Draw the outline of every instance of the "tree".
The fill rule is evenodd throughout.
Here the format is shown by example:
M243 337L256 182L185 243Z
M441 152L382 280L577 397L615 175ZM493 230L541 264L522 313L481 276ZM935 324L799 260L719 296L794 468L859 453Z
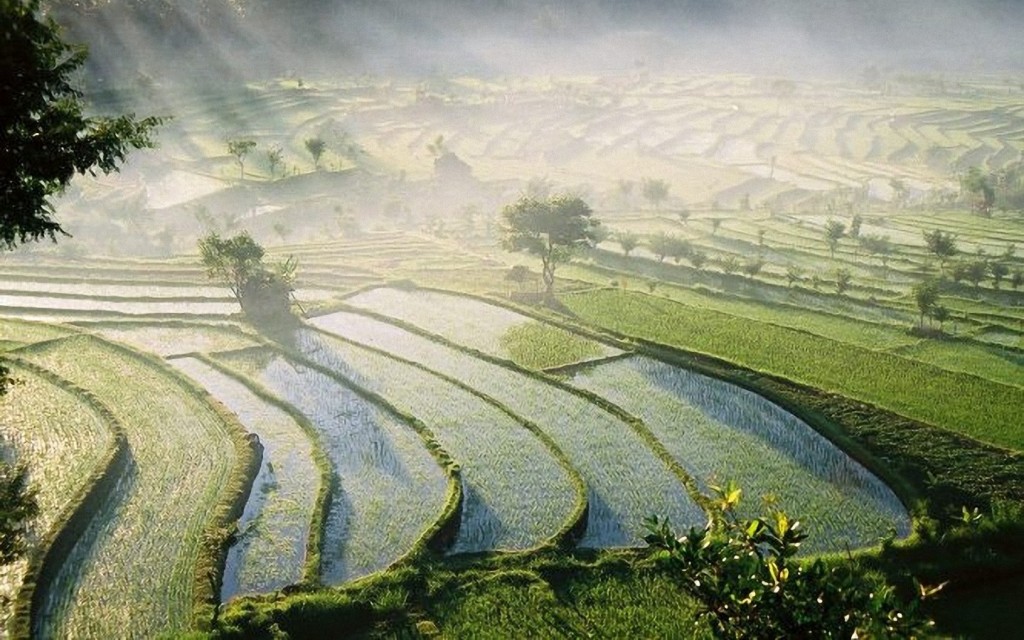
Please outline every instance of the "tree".
M898 209L903 209L906 205L909 194L909 191L905 182L905 181L899 178L893 178L889 180L889 185L893 193L893 201Z
M715 218L711 220L712 229L711 234L713 236L717 233L723 221L719 218Z
M985 277L989 269L987 260L982 259L969 262L964 267L964 276L967 281L971 282L975 290L978 290L981 282Z
M40 18L40 0L0 0L0 248L12 249L20 243L48 238L56 242L57 234L67 235L56 218L51 198L63 192L76 174L115 172L130 150L153 147L152 131L165 120L156 116L136 121L133 115L113 117L86 117L84 96L72 83L87 57L86 48L65 43L54 20ZM0 565L17 557L23 551L25 523L39 511L35 495L28 485L27 469L0 461ZM0 363L0 396L5 395L14 382L7 367Z
M667 256L672 258L674 263L677 264L684 258L688 256L692 251L692 245L686 240L674 235L668 237Z
M289 315L291 287L295 271L295 261L290 259L273 270L263 263L264 250L246 231L233 237L223 239L214 232L200 239L199 246L201 257L209 278L219 280L227 285L246 315L257 320L282 318Z
M801 266L791 264L787 266L786 273L787 282L790 287L792 287L797 283L802 281L805 271Z
M515 265L505 274L505 280L516 283L521 292L524 285L531 281L535 281L536 276L529 268L524 265Z
M700 272L707 261L707 254L701 251L693 251L689 256L689 260L694 269Z
M663 262L664 258L669 255L672 249L672 237L664 232L659 232L649 239L649 248L657 257L659 262Z
M689 210L684 208L678 211L677 214L681 223L686 225L691 214Z
M835 288L837 295L843 295L849 288L852 278L851 272L848 269L840 268L835 270Z
M720 264L723 272L727 275L731 275L736 272L740 265L738 259L735 255L731 254L720 260Z
M931 315L939 300L939 284L935 281L931 280L916 284L912 289L913 296L920 313L919 327L924 329L924 319L926 315Z
M844 224L837 220L829 218L826 222L824 234L826 242L830 250L830 256L834 259L836 249L841 238L844 237L846 229Z
M632 250L633 250L639 245L639 237L637 234L627 231L622 231L616 234L616 239L620 245L626 257L628 257Z
M276 169L281 166L283 161L283 151L280 147L275 145L266 150L266 159L272 181L276 176Z
M858 240L860 245L869 256L878 256L884 268L887 268L887 262L894 250L892 243L887 236L870 234L860 236Z
M1009 273L1009 267L1003 263L994 261L989 264L989 269L993 279L994 288L998 290L1000 287L1001 282Z
M852 238L855 239L859 238L860 234L860 230L863 222L863 217L859 214L854 214L851 219L848 235Z
M748 279L754 278L761 270L765 264L763 260L758 258L751 260L744 263L741 270L747 275Z
M438 158L446 154L448 151L443 134L439 134L434 140L426 145L426 147L429 153L436 158Z
M74 77L87 58L86 49L62 42L59 27L51 19L39 19L39 0L0 0L0 164L0 244L11 250L19 243L49 238L55 241L57 234L66 234L55 218L51 197L64 191L75 174L115 171L131 149L153 147L152 132L165 119L154 117L135 120L133 115L114 117L84 117L84 95L73 86Z
M928 250L938 258L940 262L940 270L944 270L945 262L957 254L956 237L950 233L944 233L940 229L936 229L930 232L923 232L923 236Z
M1020 269L1018 269L1013 272L1011 276L1010 283L1013 289L1016 290L1024 283L1024 272Z
M305 139L305 147L312 157L314 161L314 169L319 171L319 163L322 156L326 149L326 142L320 137Z
M948 320L950 316L950 311L947 307L940 305L935 305L931 311L932 318L939 323L939 327L940 333L943 329L944 322Z
M240 167L240 178L244 183L244 162L245 158L256 146L256 141L249 139L233 139L227 141L229 153L234 156Z
M592 209L579 196L557 195L545 200L539 200L525 196L504 208L502 213L503 231L502 246L509 251L524 251L540 258L542 263L542 278L547 296L553 296L555 271L558 264L569 261L576 250L593 246L595 241L595 231L599 224L592 216Z
M961 177L961 190L972 197L972 209L981 216L989 217L995 200L995 192L989 181L988 177L977 167L972 167L965 176Z
M641 192L644 198L648 200L656 210L663 201L667 199L670 186L666 181L658 179L644 178L641 184Z
M891 587L852 564L829 564L820 559L805 564L794 559L806 537L801 522L778 510L752 519L738 517L737 510L743 492L731 482L723 487L712 487L715 496L708 498L710 520L704 528L692 527L681 537L666 522L653 517L644 522L651 533L644 538L660 554L655 558L673 573L678 586L698 604L698 619L707 623L714 638L732 639L817 638L852 638L863 637L910 638L917 637L932 624L919 613L918 601L901 602ZM919 587L919 593L933 593L936 588Z

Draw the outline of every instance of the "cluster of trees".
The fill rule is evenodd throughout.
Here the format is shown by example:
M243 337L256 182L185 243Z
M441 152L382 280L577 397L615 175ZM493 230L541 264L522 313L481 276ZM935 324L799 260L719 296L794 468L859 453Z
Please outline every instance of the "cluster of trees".
M201 238L198 244L202 261L207 270L208 277L220 281L228 287L247 316L256 321L277 321L290 318L291 295L297 264L293 258L272 267L266 265L263 260L265 251L246 231L230 238L221 238L216 232Z
M961 199L967 202L973 211L980 216L990 217L994 210L999 209L1006 211L1024 211L1024 163L1019 162L1002 169L987 173L974 166L960 178Z
M925 330L924 320L926 316L939 323L939 329L941 333L943 323L949 319L950 313L948 308L940 304L940 285L938 281L930 280L915 285L912 289L913 296L920 313L919 329Z
M656 211L661 209L662 204L668 200L671 184L665 180L655 178L645 177L640 180L640 194L649 204ZM617 182L618 195L628 207L632 198L636 184L633 180L622 179Z

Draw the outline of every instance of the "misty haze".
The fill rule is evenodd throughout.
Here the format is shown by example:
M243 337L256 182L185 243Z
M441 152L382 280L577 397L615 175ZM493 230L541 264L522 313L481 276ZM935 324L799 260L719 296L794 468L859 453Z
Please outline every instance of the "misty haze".
M69 86L46 99L81 100L87 116L155 117L115 167L75 165L69 186L51 189L53 230L26 235L11 212L0 213L0 527L0 638L247 638L1016 637L1024 624L1024 419L1024 7L1008 0L940 1L542 0L311 0L0 0L4 16L37 3L36 18L56 21L61 39L89 47ZM5 43L0 102L4 204L28 178L13 178L38 136L15 143L24 88L34 81L15 46Z

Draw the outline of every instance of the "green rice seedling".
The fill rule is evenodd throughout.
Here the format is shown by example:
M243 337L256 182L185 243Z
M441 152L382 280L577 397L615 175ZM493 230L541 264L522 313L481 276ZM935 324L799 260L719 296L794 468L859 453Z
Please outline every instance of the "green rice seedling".
M486 551L496 549L519 550L539 546L555 536L566 523L572 513L575 492L569 475L542 442L513 418L466 389L414 366L314 331L303 330L298 337L299 348L307 357L383 396L400 408L426 423L444 448L459 462L463 480L464 501L458 535L452 548L453 553Z
M96 468L103 463L115 439L110 426L91 403L28 368L15 364L10 371L21 382L16 389L0 399L0 459L10 463L28 464L30 486L35 490L39 513L28 525L31 540L35 541L29 553L37 552L35 544L53 528ZM12 612L10 608L21 585L27 565L26 556L13 563L0 567L0 623L6 623Z
M241 595L271 592L301 581L311 523L321 484L314 457L313 445L305 431L290 415L260 398L243 383L196 358L171 359L171 364L197 382L235 414L246 429L258 436L263 447L262 464L238 524L239 533L228 551L220 595L222 601Z
M1024 387L1024 352L995 346L964 342L953 342L929 340L922 340L913 345L894 350L898 355L934 365L946 370L967 373L998 383L1020 387Z
M9 318L1 318L0 323L0 339L8 342L12 345L25 345L66 336L75 332L72 328Z
M320 328L417 362L462 382L497 400L522 417L540 426L565 453L587 482L589 508L587 530L580 544L585 547L609 547L642 544L644 517L652 513L667 514L674 522L693 524L704 521L703 514L671 471L653 452L633 428L618 417L586 399L533 376L473 356L452 347L378 320L357 314L340 312L318 318L313 322Z
M259 343L235 326L208 324L161 322L118 322L80 322L76 325L96 333L106 338L127 344L138 349L165 357L190 353L207 353L240 349L254 346Z
M696 308L639 293L602 290L563 296L563 302L583 320L614 331L698 352L712 354L735 363L874 404L905 416L959 432L999 446L1020 449L1024 446L1017 407L1024 406L1024 390L937 367L884 352L873 351L797 331Z
M227 315L239 312L238 303L216 300L203 300L191 298L179 301L127 299L115 301L92 298L87 296L77 297L50 297L43 295L12 295L8 293L0 295L0 309L7 308L55 311L89 311L107 314L126 314L131 315L154 314Z
M678 462L698 481L702 493L710 493L709 486L735 480L753 499L747 501L753 511L760 513L757 498L770 497L785 511L806 517L816 529L811 537L816 549L838 550L873 545L893 527L901 537L910 534L910 516L895 494L881 481L804 422L751 391L646 357L635 356L593 366L577 373L571 381L605 397L641 417Z
M149 361L87 335L42 344L23 353L24 358L91 392L125 428L131 461L116 490L117 500L106 504L77 542L48 595L44 610L51 612L35 622L40 637L67 636L105 638L119 636L129 629L143 637L187 629L192 623L196 571L204 545L204 535L219 506L222 489L230 481L237 454L226 424L196 389Z
M385 568L407 552L442 509L446 492L446 477L415 432L407 425L319 370L290 360L271 350L251 350L217 355L219 360L244 372L304 415L317 431L336 476L336 486L327 510L322 540L320 576L325 584L339 584Z
M346 299L351 305L412 323L426 330L487 354L510 359L523 366L539 369L551 368L585 360L618 355L619 350L576 335L558 327L540 322L509 309L464 296L424 289L410 290L391 288L373 288Z

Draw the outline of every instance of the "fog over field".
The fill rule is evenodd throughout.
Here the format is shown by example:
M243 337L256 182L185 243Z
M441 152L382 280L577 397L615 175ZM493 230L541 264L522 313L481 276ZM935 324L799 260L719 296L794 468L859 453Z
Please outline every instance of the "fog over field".
M1024 429L1024 4L1013 0L39 0L43 11L90 54L73 81L90 115L158 116L153 147L135 148L114 172L77 174L52 209L65 234L0 251L0 365L21 381L0 399L0 462L25 464L41 513L26 518L25 556L0 568L0 640L11 637L335 637L343 631L357 637L692 637L701 583L648 553L651 514L670 519L666 542L689 528L761 536L742 557L728 544L723 559L764 572L731 592L756 607L813 573L781 569L827 551L831 566L883 577L895 590L865 578L865 598L894 625L917 621L913 610L881 602L892 594L939 593L922 608L945 637L1015 637L1024 569ZM799 540L809 539L760 567L767 540ZM841 613L819 595L806 612ZM788 628L766 637L814 637Z
M660 73L739 72L821 77L855 77L866 64L889 70L938 72L1001 71L1018 70L1022 62L1014 45L1024 19L1020 5L1012 0L916 0L847 2L839 0L639 0L506 1L316 0L311 1L189 0L181 2L53 1L54 14L92 48L91 73L99 78L128 77L134 72L183 80L272 77L285 72L339 74L376 73L397 76L437 73L486 75L621 73L643 68Z

